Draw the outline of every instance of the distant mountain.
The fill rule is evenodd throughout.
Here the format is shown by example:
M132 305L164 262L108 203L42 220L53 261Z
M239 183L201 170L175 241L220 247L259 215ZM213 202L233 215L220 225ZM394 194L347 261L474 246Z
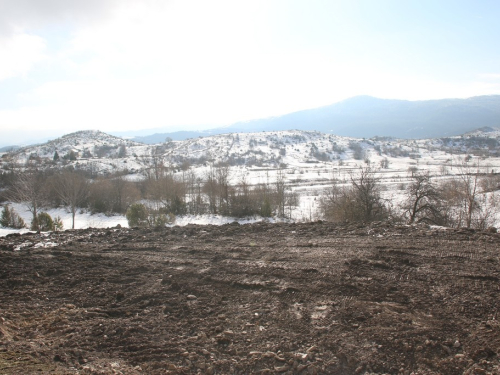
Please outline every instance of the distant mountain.
M394 100L380 99L368 96L359 96L328 106L296 112L282 116L245 122L236 123L225 130L234 132L295 129L304 130L312 130L344 136L367 138L375 136L391 136L399 138L429 138L458 135L479 128L488 126L492 127L500 126L500 95L493 96L482 96L465 99L450 99L419 101Z
M147 137L137 137L132 139L146 143L162 142L168 137L177 140L217 134L268 131L293 130L291 129L317 131L337 135L362 138L369 138L375 136L389 136L408 139L423 138L430 138L459 135L483 127L500 127L500 95L474 97L466 99L449 99L418 101L383 99L367 96L358 96L327 106L295 112L281 116L236 123L228 127L218 128L203 132L182 132L157 134Z
M0 152L9 152L14 151L20 148L20 146L14 145L12 146L8 146L2 147L0 148Z
M151 135L143 136L137 136L130 139L134 141L139 142L146 144L152 144L163 143L169 138L172 140L184 140L192 138L203 137L212 135L216 134L220 134L220 132L212 131L176 131L178 132L164 133L156 133ZM221 127L221 132L228 132L223 130Z

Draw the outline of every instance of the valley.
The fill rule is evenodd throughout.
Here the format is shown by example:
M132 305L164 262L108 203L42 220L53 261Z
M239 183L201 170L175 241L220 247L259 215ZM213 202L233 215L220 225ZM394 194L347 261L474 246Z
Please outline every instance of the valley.
M323 193L335 180L344 185L363 168L370 168L380 183L384 199L396 203L401 202L404 198L405 187L410 183L412 171L428 172L435 182L451 180L461 174L460 167L464 160L483 176L490 176L494 185L500 168L499 146L500 130L493 128L484 128L461 136L433 139L408 140L380 137L369 139L357 139L316 132L292 131L225 134L179 141L167 140L162 144L146 145L119 138L97 131L85 131L74 133L44 144L24 148L2 155L0 169L5 173L31 165L37 168L53 170L68 168L85 173L91 178L96 178L114 175L129 181L143 181L158 173L168 173L180 181L193 181L190 190L194 190L195 180L204 183L213 166L225 166L227 170L227 180L233 186L247 185L251 187L275 185L278 174L285 181L289 192L297 195L296 204L289 207L286 218L297 221L315 220L321 218L318 208L319 200ZM178 223L208 223L209 219L187 213L178 219ZM101 221L106 225L114 225L107 219L92 220L76 216L77 228L85 228L88 221ZM493 225L500 225L500 215L493 220ZM116 218L115 223L124 224L122 216ZM30 212L21 212L28 221ZM191 193L183 199L187 201L193 199ZM65 218L65 228L69 227L69 221ZM494 189L487 194L498 195ZM57 152L59 160L53 160Z

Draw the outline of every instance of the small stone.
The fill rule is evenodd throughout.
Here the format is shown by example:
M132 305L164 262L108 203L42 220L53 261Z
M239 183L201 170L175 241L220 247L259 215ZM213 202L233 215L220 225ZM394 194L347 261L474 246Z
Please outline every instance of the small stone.
M297 367L297 371L300 372L307 368L309 366L304 364L299 364Z
M194 295L187 295L187 299L192 300L194 300L198 298Z
M275 371L279 373L288 371L289 370L289 366L285 365L286 366L276 366L274 367Z
M309 366L308 370L308 374L315 375L319 372L318 371L317 369L314 365L310 365L312 366Z
M451 349L447 346L446 345L442 345L442 347L448 355L451 355L452 353Z
M457 340L456 340L453 345L454 348L459 348L461 345L461 343Z

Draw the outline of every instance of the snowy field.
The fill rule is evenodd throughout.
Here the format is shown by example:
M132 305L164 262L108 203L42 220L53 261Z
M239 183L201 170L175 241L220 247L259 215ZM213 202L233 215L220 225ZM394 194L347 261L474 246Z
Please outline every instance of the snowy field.
M211 165L232 160L229 176L230 185L236 186L243 181L250 185L267 184L271 186L275 183L278 173L282 173L290 189L299 196L299 206L291 210L291 221L308 221L320 219L318 212L318 204L323 191L330 186L334 178L348 183L350 176L356 174L360 167L371 166L380 180L384 197L395 206L403 201L406 185L410 182L409 173L411 169L428 172L435 182L455 178L461 173L460 165L467 154L470 158L469 166L479 165L479 172L485 176L500 172L500 158L489 154L485 157L472 156L466 147L470 147L470 137L484 137L500 141L500 130L472 133L459 137L443 139L416 140L374 139L369 140L341 137L315 132L294 131L228 134L173 142L161 145L143 145L110 136L100 132L81 132L72 134L51 142L22 150L12 159L24 164L29 156L35 154L50 160L56 150L62 155L69 150L74 150L79 156L72 164L75 168L90 169L97 173L127 171L126 179L136 181L144 178L143 170L148 167L148 159L161 147L161 160L166 167L176 170L175 175L180 179L186 178L191 171L198 177L204 179ZM81 211L76 214L75 228L103 228L128 225L124 215L109 216ZM188 215L176 218L175 225L200 224L220 225L236 221L243 224L263 220L257 217L239 219L210 215L196 216ZM53 217L61 217L65 229L71 228L71 216L64 208L46 210ZM125 156L112 155L97 157L97 148L112 145L114 150L126 147ZM31 214L21 204L11 204L28 225L31 221ZM0 236L17 231L0 227ZM356 157L354 144L363 152L363 158ZM183 170L178 167L184 162L188 162L190 168ZM500 227L500 216L497 212L495 226ZM86 158L84 154L93 155Z
M172 226L176 225L183 226L190 224L209 225L221 225L231 223L236 221L241 224L247 224L265 220L272 223L284 221L277 219L264 219L260 217L254 217L239 219L217 215L184 215L176 218L176 222ZM96 228L111 228L119 225L122 227L128 227L128 222L124 215L119 215L107 216L103 214L91 214L88 212L84 211L78 213L75 218L75 229ZM64 230L71 229L72 223L71 214L64 209L49 209L44 211L48 213L54 218L58 216L62 219ZM30 223L33 215L21 204L13 203L10 204L26 223ZM0 236L5 236L12 233L24 233L29 232L29 229L13 229L0 227Z

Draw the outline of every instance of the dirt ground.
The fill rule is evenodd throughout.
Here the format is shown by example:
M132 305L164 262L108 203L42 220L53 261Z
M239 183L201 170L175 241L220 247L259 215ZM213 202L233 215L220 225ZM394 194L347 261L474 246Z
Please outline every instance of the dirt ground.
M407 374L500 374L500 262L500 234L486 231L432 229L425 226L393 226L381 223L366 225L316 223L299 224L268 224L172 227L158 230L134 228L90 229L47 234L10 235L0 239L0 374Z

